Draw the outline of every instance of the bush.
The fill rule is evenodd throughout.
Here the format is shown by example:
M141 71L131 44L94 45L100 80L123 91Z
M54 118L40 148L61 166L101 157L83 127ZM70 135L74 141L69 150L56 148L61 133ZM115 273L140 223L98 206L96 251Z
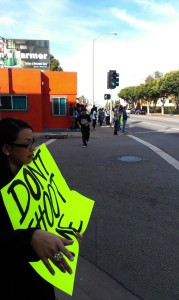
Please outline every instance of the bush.
M176 114L176 110L175 107L170 107L172 106L168 107L164 107L164 114Z

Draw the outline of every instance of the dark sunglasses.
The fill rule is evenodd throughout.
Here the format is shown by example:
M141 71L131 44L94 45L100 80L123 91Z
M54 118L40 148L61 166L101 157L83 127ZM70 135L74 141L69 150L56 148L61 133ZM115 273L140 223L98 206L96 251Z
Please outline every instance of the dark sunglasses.
M12 143L8 144L11 146L15 146L16 147L30 149L34 146L36 145L34 145L35 143L35 139L32 140L32 141L27 144L20 144Z

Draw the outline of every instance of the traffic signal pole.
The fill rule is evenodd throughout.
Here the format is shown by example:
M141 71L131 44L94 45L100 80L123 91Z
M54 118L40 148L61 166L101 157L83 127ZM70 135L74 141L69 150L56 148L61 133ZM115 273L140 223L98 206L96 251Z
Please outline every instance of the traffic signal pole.
M111 88L111 93L110 106L110 128L112 125L112 90Z
M113 109L112 104L112 89L115 89L118 85L119 87L119 73L116 72L116 70L109 70L109 72L107 74L107 89L111 89L111 94L110 109L110 126L112 126L112 107Z

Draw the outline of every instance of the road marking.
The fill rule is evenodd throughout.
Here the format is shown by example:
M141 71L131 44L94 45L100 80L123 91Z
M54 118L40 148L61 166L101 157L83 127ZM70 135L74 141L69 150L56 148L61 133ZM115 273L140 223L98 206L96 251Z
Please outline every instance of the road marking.
M44 143L47 145L48 145L54 142L55 141L57 140L55 139L51 139L46 142Z
M169 131L174 130L179 131L179 129L177 128L168 128L168 126L164 125L160 125L152 123L142 122L143 123L149 125L154 125L155 126L167 128L166 130Z
M164 127L165 129L166 125L159 125L154 123L142 122L143 123L148 125L152 125L160 127Z
M163 151L157 147L149 143L142 140L137 137L130 135L127 136L131 138L132 138L137 141L143 144L148 147L162 158L168 163L174 167L175 169L179 170L179 161L178 161Z
M135 131L136 134L141 134L146 133L144 134L149 133L157 133L162 132L163 134L163 131L157 130L158 131L151 130L153 131L149 130L147 131L141 131L143 132L139 131Z
M154 123L142 122L141 123L148 125L152 125L156 127L158 126L159 127L166 128L165 131L165 132L168 131L168 132L173 131L179 131L179 128L168 128L168 126L164 125L159 125ZM153 133L158 132L164 132L160 130L150 130L148 131L143 132L139 132L135 131L138 133L142 133L153 132ZM129 124L133 126L131 127L135 126L135 123L131 123Z
M136 134L140 134L153 133L161 133L166 132L164 133L168 132L172 132L175 130L173 129L174 130L170 129L166 129L165 131L161 130L154 130L140 131L135 131Z

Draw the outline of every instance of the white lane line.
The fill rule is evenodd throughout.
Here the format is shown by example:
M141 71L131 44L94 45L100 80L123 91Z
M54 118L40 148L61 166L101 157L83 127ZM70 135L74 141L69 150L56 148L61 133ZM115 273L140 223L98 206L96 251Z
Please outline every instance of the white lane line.
M43 144L48 145L57 140L55 139L51 139L49 140ZM41 146L39 145L40 146L36 146L36 150L37 149Z
M47 145L48 145L54 142L55 141L57 140L55 139L51 139L46 142L44 143Z
M155 130L140 131L135 131L136 134L153 133L162 133L166 132L164 133L168 132L172 132L175 130L173 129L174 130L168 129L164 130L166 131L161 130L157 130L153 131Z
M157 147L147 142L143 141L143 140L131 135L128 135L128 137L132 138L137 141L143 144L148 147L157 154L161 157L168 163L174 167L175 169L179 170L179 161L178 161L163 151Z
M141 131L135 131L136 134L151 133L157 133L162 132L162 133L164 132L159 130L157 131L151 130L153 131L147 130L149 131L145 131L139 132Z
M168 126L164 125L159 125L154 123L142 122L143 124L152 125L156 127L156 126L160 127L164 127L164 128Z
M173 130L179 131L179 129L177 128L170 128Z
M171 132L169 131L179 131L179 128L171 128L173 127L169 128L167 127L169 126L164 125L160 125L152 123L144 122L140 122L147 125L152 125L156 127L158 126L159 127L166 128L165 131L165 132L167 131ZM154 130L156 131L152 130L147 131L145 132L164 132L160 130ZM133 126L131 127L135 127L135 124L131 123L129 124ZM139 133L145 133L143 132L136 132Z

